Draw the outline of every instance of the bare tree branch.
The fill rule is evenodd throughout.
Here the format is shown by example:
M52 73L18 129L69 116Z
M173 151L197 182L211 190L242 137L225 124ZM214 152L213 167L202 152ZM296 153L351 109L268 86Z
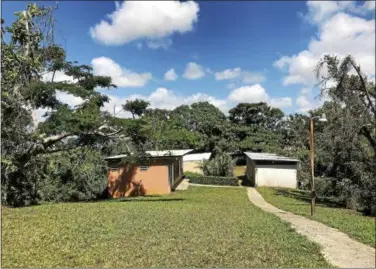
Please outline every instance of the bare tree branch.
M373 103L370 97L365 81L362 74L361 73L360 69L355 63L352 59L350 62L351 66L355 69L358 75L362 85L362 87L367 98L369 104L368 105L368 106L375 115L376 113L376 108L372 105Z

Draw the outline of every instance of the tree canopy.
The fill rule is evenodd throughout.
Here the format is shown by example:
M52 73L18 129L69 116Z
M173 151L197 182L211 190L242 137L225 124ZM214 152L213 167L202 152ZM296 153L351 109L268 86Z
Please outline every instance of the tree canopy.
M123 109L131 113L134 119L136 114L139 117L144 114L147 108L150 104L149 102L141 99L136 99L134 100L128 100L127 99L126 104L123 105Z
M24 204L23 191L35 185L38 175L25 175L34 170L30 167L34 165L39 155L44 155L95 144L100 141L120 136L123 130L112 123L107 113L101 111L101 107L108 101L108 97L95 90L97 88L111 88L116 86L111 83L111 78L93 75L91 67L66 60L66 54L63 48L53 43L53 39L41 31L45 28L48 34L51 28L52 8L39 7L35 4L29 4L26 10L16 13L16 21L9 27L5 27L2 37L2 95L1 105L2 121L1 133L2 137L2 179L4 199L10 203ZM58 92L64 92L80 98L84 101L76 107L72 107L58 100L56 96ZM38 124L35 114L36 110L41 108L46 110L45 121ZM72 81L54 81L56 72L72 77ZM44 78L44 74L52 74L50 81ZM35 192L28 195L37 197Z

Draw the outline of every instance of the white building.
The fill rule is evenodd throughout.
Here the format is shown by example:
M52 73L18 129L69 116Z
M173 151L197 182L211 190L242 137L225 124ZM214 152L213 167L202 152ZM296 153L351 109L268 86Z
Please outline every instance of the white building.
M256 187L263 186L275 187L296 188L298 187L297 171L299 163L299 160L281 156L275 154L269 153L259 153L245 152L247 165L246 174L252 185Z

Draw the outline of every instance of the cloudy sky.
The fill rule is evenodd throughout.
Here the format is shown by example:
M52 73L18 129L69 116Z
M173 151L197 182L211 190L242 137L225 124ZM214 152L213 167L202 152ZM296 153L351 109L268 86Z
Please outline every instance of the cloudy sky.
M97 1L66 2L60 0L57 12L57 41L67 50L68 58L83 64L91 64L96 75L110 75L119 88L106 92L111 98L111 102L104 108L113 111L114 104L119 108L127 99L142 98L149 100L153 107L171 109L177 106L198 101L208 101L217 106L225 113L239 102L255 102L264 101L287 112L304 112L319 105L321 101L317 99L318 91L314 87L316 82L313 69L322 55L329 53L341 55L352 54L368 76L375 77L375 1L335 1L331 2L321 1L229 2L127 1L123 2ZM27 2L8 2L3 2L2 14L7 24L14 21L13 13L24 8ZM72 105L78 104L81 100L60 91L59 98ZM55 5L55 2L41 2L44 6ZM61 73L58 78L65 79Z

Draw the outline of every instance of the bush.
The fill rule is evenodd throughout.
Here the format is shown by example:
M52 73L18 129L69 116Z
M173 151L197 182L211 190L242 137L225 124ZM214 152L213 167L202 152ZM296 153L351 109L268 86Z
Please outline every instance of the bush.
M367 215L376 216L376 181L374 177L374 175L370 174L368 176L364 176L362 180L362 191L360 192L360 196L359 198L360 202L363 207L362 209L365 214Z
M96 150L87 150L81 153L79 152L61 153L54 156L50 156L48 164L44 168L43 178L38 185L38 191L42 201L51 202L70 202L95 200L101 197L107 185L107 173L106 164L100 152Z
M200 167L202 170L205 176L215 176L224 177L231 176L232 178L233 174L234 162L229 154L223 152L219 152L213 159L209 160L204 160L201 166Z
M197 177L202 177L203 175L199 173L195 172L191 172L187 171L188 172L184 172L184 174L186 178Z
M223 185L234 186L238 186L238 179L235 177L228 177L210 176L206 176L196 173L189 172L185 173L186 178L188 178L190 183L200 184L211 185Z

